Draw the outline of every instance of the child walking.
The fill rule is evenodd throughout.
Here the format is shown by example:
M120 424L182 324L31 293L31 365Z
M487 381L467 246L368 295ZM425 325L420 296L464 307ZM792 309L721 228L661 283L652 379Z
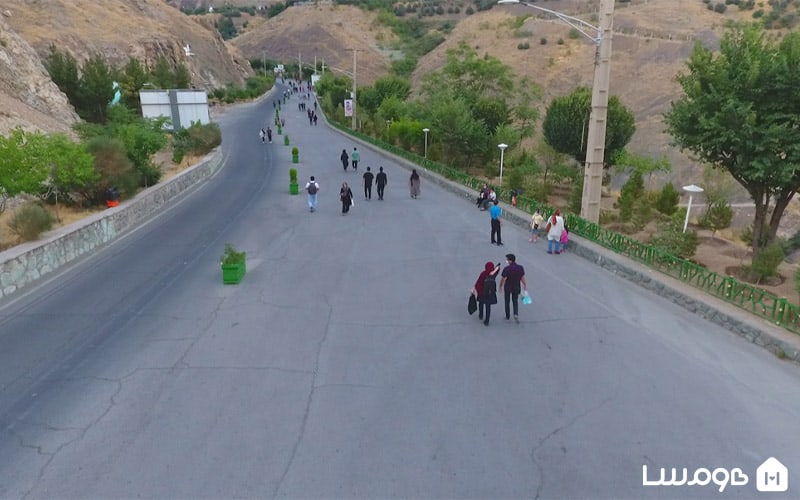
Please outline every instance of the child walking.
M562 253L566 252L569 239L568 234L568 227L565 223L564 229L560 238L561 250L560 250Z
M534 243L538 240L538 236L540 231L541 225L544 221L543 217L537 208L531 218L530 231L531 235L529 241L530 242Z

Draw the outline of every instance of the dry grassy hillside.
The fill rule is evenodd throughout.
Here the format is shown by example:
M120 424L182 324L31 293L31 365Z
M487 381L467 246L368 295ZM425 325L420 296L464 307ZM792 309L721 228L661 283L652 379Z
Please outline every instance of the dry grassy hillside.
M669 145L670 139L663 131L662 114L669 109L669 103L681 93L675 78L676 74L686 69L685 63L696 40L716 46L724 20L738 18L735 9L724 15L711 12L699 0L650 0L615 10L611 75L611 93L618 96L635 113L637 131L630 145L631 149L640 153L654 155L667 154L672 161L679 181L696 180L701 170L690 158ZM517 74L528 76L542 86L545 94L543 107L554 97L568 93L577 85L592 85L595 49L593 43L586 38L573 39L569 37L570 27L558 20L529 18L519 30L511 29L513 17L536 13L532 9L508 4L466 18L456 26L446 42L422 59L413 77L417 84L423 75L442 67L447 50L465 41L480 54L487 54L497 58L514 69ZM526 50L518 50L518 45L526 41L531 47ZM557 2L552 1L546 6L557 10ZM591 21L590 15L583 15L584 20ZM563 38L563 46L556 43ZM548 41L541 45L542 37Z
M330 69L352 72L353 56L350 47L359 49L357 63L357 79L360 84L371 84L379 77L388 73L390 61L387 55L381 51L381 46L393 37L389 29L376 23L374 14L349 5L317 4L293 6L277 16L250 28L247 32L227 42L249 58L260 58L265 55L267 59L297 62L300 55L304 64L313 64L314 58L325 63Z
M151 65L162 56L174 62L183 62L190 69L195 85L206 87L217 87L232 83L241 85L245 76L253 73L246 61L227 47L213 28L202 24L195 18L186 16L159 0L50 0L46 1L4 0L3 8L8 14L6 21L13 30L34 47L40 55L46 54L50 43L70 52L81 61L93 53L100 53L116 64L123 63L131 56ZM188 43L196 56L186 57L182 46Z
M663 132L662 115L680 91L675 79L677 73L685 70L685 63L696 39L715 47L726 21L736 19L750 19L752 12L741 13L733 6L724 14L711 12L701 0L635 0L629 3L617 2L614 23L611 91L633 110L637 120L637 130L630 147L640 153L655 155L667 154L672 161L679 181L696 180L700 170L692 160L669 145L670 139ZM539 15L537 11L521 5L499 6L468 16L462 14L455 27L444 43L422 58L413 77L414 85L418 87L423 75L442 68L447 50L465 41L479 53L493 56L512 67L517 74L529 76L544 88L543 108L555 96L570 92L576 85L591 85L594 65L594 47L589 40L569 38L570 27L555 19L529 18L520 29L512 29L510 21L516 16ZM387 72L390 60L382 48L389 47L393 36L388 29L376 23L375 14L348 6L324 5L293 6L274 18L251 23L247 32L228 42L249 58L266 58L296 62L300 53L304 63L323 58L327 65L347 71L352 71L352 53L345 49L358 46L358 81L366 85ZM598 9L598 0L551 0L541 6L576 16L591 22ZM528 42L528 50L518 50L518 44ZM425 18L440 23L440 18ZM563 38L563 46L556 42Z

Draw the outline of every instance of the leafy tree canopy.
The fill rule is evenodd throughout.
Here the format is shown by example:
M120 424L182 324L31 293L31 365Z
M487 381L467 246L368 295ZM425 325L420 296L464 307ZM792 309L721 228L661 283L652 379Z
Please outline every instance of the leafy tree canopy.
M697 43L688 63L688 72L677 76L684 93L664 116L668 131L681 148L690 151L702 161L729 172L750 194L755 204L753 239L754 257L774 239L783 213L800 185L800 95L797 91L800 81L800 32L789 33L779 41L769 41L759 24L741 24L730 27L721 40L719 55Z
M556 150L573 157L581 164L585 163L589 122L591 111L591 89L587 87L578 87L570 94L554 98L547 109L543 123L543 134L547 142ZM608 103L604 161L605 165L611 165L631 139L635 131L635 121L632 112L625 107L617 96L610 96Z

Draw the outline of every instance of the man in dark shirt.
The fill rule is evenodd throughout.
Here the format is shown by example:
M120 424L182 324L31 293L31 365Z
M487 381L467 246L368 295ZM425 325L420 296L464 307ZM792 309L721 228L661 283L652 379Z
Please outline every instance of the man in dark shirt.
M382 165L379 169L379 172L376 177L376 182L378 198L379 200L383 200L385 187L388 182L387 175L384 173Z
M370 167L368 166L365 173L363 175L363 183L364 189L365 199L371 200L372 185L374 176L372 172Z
M519 323L518 314L518 299L521 292L521 285L526 292L527 286L524 269L521 265L516 264L516 259L514 254L506 254L506 265L501 274L502 277L499 286L499 290L504 292L505 306L505 316L508 321L510 318L510 302L513 302L513 313L515 322Z

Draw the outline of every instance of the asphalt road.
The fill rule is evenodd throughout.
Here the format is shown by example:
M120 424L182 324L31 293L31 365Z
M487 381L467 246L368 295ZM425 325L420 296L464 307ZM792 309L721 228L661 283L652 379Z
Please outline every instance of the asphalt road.
M547 256L542 245L531 246L524 231L506 226L503 249L490 245L488 214L424 181L420 200L408 197L408 170L362 145L359 173L343 172L337 156L354 143L321 124L310 128L293 97L284 109L290 141L301 149L300 180L316 174L321 186L319 212L308 213L305 196L288 196L289 149L278 135L272 145L261 145L256 131L272 117L272 100L240 106L221 116L227 165L220 173L161 216L0 309L0 498L387 498L676 498L791 498L800 496L800 371L763 350L572 255ZM522 307L520 325L505 321L498 307L488 328L466 313L467 293L486 261L501 261L511 251L526 269L534 304ZM739 486L643 486L643 464L656 481L660 467L697 469L740 468L750 481ZM385 201L357 199L350 216L339 215L338 186L347 179L359 195L361 171L384 165L390 178ZM767 494L756 491L756 467L772 455L789 468L789 492ZM218 260L226 241L247 251L248 272L240 286L222 286Z

